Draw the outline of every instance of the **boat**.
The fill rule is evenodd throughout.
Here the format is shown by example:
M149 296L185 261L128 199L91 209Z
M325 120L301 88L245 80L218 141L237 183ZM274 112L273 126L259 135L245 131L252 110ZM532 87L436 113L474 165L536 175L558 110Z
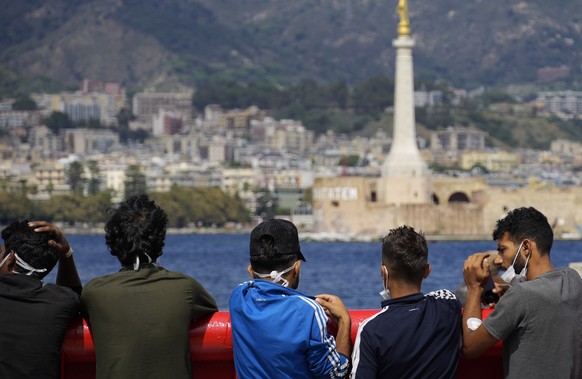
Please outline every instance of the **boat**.
M193 323L190 330L190 342L193 378L198 379L236 379L236 374L234 365L230 317L229 312L219 311L208 317ZM78 317L71 324L67 330L61 351L61 379L95 379L95 354L93 342L88 324L83 318ZM462 379L503 379L502 350L502 343L500 342L487 351L479 358L470 360L460 359L457 372L457 378ZM354 341L359 325L366 319L379 311L377 310L350 310L352 322L351 336ZM483 309L483 317L487 317L491 310ZM330 324L330 333L334 334L338 331Z

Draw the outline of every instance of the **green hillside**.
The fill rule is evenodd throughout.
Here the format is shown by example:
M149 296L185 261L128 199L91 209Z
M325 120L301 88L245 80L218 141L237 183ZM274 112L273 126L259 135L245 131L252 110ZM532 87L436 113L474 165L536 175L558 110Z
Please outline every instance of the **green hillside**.
M243 81L266 81L287 83L308 77L323 81L342 80L352 84L378 74L392 75L395 55L391 43L395 35L397 17L395 12L396 0L155 0L0 0L0 59L1 75L8 70L29 79L40 75L70 85L85 77L101 80L121 81L130 87L192 85L219 78ZM510 1L502 4L485 1L437 0L428 2L411 0L409 5L413 36L417 43L415 50L415 68L418 77L445 80L458 86L468 86L534 82L538 80L537 70L546 67L566 67L570 72L555 85L578 86L582 73L579 63L582 57L582 24L578 0L563 0L559 4L541 0L525 2Z

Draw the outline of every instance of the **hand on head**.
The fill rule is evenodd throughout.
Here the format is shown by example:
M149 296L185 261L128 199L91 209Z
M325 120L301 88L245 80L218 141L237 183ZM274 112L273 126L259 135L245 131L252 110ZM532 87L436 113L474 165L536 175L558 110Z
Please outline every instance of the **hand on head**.
M51 233L55 235L54 239L48 241L49 246L55 249L55 251L59 254L59 258L64 257L71 250L71 246L59 228L45 221L34 221L27 224L37 232L47 232Z

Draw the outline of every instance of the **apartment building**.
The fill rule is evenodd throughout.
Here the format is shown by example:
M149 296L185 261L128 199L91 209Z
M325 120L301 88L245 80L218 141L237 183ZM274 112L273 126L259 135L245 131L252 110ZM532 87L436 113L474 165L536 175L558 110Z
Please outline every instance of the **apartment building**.
M481 151L485 149L485 140L488 134L489 133L464 127L449 127L444 130L431 132L430 141L430 149L434 151L444 150L453 152L469 150L477 150Z
M162 109L168 111L172 111L179 112L186 119L190 119L193 111L192 102L192 92L174 93L141 92L134 95L133 99L132 110L138 121L146 123L152 123L152 117L157 114Z

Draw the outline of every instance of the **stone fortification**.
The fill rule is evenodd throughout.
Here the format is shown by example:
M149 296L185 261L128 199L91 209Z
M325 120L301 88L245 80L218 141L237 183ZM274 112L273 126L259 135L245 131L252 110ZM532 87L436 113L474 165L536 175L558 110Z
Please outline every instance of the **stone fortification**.
M574 235L578 232L577 225L582 223L582 188L572 187L562 188L556 187L508 189L486 185L481 179L431 178L432 201L423 203L405 204L392 201L389 195L385 198L379 197L378 191L382 186L383 178L356 177L318 178L314 185L313 197L314 215L314 231L339 234L381 236L391 228L406 224L422 230L428 235L464 239L490 239L495 222L512 209L523 206L533 206L545 214L553 227L558 238L562 235ZM397 192L411 183L402 178L405 183L393 187ZM396 192L394 199L400 198Z

